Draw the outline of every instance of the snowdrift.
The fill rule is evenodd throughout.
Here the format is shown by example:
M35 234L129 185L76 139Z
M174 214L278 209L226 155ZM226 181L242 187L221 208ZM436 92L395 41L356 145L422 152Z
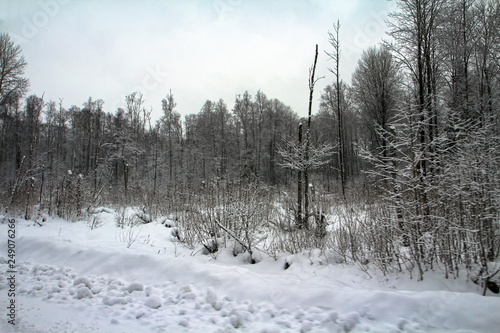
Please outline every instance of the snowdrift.
M74 223L50 219L41 227L33 226L32 222L21 221L17 223L16 253L17 257L17 292L19 327L24 332L232 332L446 332L494 332L500 327L500 298L495 296L481 297L479 288L465 279L445 280L439 275L426 274L426 280L417 283L406 275L384 277L374 271L369 276L356 267L335 265L318 265L313 253L295 256L289 269L284 270L284 260L265 259L252 266L240 258L224 252L215 260L182 247L172 239L170 229L165 227L158 221L135 227L136 241L128 248L122 239L126 231L115 226L112 212L100 212L104 223L91 231L85 222ZM7 262L5 253L7 228L4 223L0 228L2 243L0 289L6 289ZM0 326L2 332L14 331L2 316ZM5 309L6 301L2 296L1 306Z

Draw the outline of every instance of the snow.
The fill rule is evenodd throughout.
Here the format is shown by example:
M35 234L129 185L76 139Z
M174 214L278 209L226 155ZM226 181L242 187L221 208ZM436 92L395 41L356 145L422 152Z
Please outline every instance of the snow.
M86 287L80 287L77 291L76 296L74 296L78 299L87 298L92 298L93 296L92 292Z
M154 309L158 309L162 304L160 297L153 295L151 296L150 296L146 299L145 304L147 306L150 308Z
M80 284L84 284L87 288L92 288L92 285L88 279L83 277L81 277L74 280L73 285L76 286Z
M265 258L255 265L250 265L243 254L234 257L230 248L221 252L216 259L202 254L201 248L193 250L182 247L171 235L173 222L164 218L132 228L137 238L130 246L121 235L129 229L116 228L115 212L108 208L102 208L94 211L102 223L92 231L86 220L74 223L49 217L41 228L28 221L18 220L16 231L18 330L23 332L261 332L494 332L500 327L500 298L490 293L485 297L481 296L482 288L468 281L465 272L460 278L445 280L441 271L427 272L424 281L418 282L407 274L385 276L370 267L368 275L358 267L339 264L328 258L336 256L310 251L297 255L284 254L277 260ZM1 245L0 260L0 293L5 296L7 287L6 224L0 224ZM14 332L3 314L0 320L0 332ZM0 307L5 310L8 298L1 296Z
M142 291L144 290L144 286L140 283L135 282L130 284L129 284L127 288L128 292L131 293L135 291Z

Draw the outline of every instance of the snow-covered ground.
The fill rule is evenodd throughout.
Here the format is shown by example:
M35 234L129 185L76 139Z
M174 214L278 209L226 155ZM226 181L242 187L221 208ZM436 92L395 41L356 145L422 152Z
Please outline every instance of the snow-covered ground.
M158 221L128 229L117 229L113 212L108 210L98 214L102 225L92 230L85 221L74 223L58 219L49 219L41 226L19 219L15 226L17 332L387 332L500 332L500 297L489 293L483 298L480 288L467 280L464 273L460 278L444 280L442 272L426 272L424 281L418 282L405 274L384 277L380 272L370 270L369 275L356 266L336 264L334 259L313 251L287 259L291 266L284 270L285 256L277 260L265 259L254 265L248 264L243 255L234 258L229 250L221 252L216 260L197 251L190 250L173 241L172 232ZM8 288L7 224L0 224L1 245L0 260L0 332L16 332L7 321ZM137 237L129 248L126 240Z

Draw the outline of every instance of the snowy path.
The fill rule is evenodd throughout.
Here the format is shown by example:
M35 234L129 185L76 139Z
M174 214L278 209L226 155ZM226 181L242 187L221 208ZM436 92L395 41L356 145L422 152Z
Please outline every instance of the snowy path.
M128 249L110 237L117 229L110 225L91 231L82 223L52 222L41 228L26 228L20 230L17 242L18 262L18 287L19 318L24 332L301 332L425 332L462 331L491 332L500 326L500 319L497 314L500 307L500 297L485 297L469 292L473 286L463 286L450 282L442 288L464 289L458 292L440 290L439 281L433 285L406 281L384 285L351 267L342 268L325 265L316 267L305 260L296 262L285 272L280 261L266 260L256 265L230 263L231 258L222 257L215 262L207 260L205 256L190 256L188 251L178 253L167 247L168 233L162 225L146 225L144 236L154 235L157 245L137 244ZM0 284L5 290L6 258L0 260L1 277ZM1 317L0 328L3 332L10 328ZM165 247L158 244L165 241Z

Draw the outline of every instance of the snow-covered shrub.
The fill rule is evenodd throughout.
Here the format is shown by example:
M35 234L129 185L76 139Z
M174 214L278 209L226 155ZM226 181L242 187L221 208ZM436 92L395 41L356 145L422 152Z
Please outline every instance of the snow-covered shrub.
M483 267L478 266L470 272L470 277L471 281L483 287L483 295L486 295L486 291L489 290L497 295L500 291L500 269L497 264L491 264Z
M230 237L239 244L234 250L240 247L240 252L245 249L250 255L249 261L255 263L254 252L263 242L267 236L266 230L268 227L272 209L272 203L269 199L269 195L266 190L255 186L251 186L241 191L239 196L229 201L225 207L225 225L220 225L221 229Z
M203 254L207 255L216 253L219 249L219 245L218 245L217 241L212 239L202 244L203 246Z
M176 225L174 220L173 220L169 217L162 217L159 222L167 228L172 228Z
M245 251L250 254L250 262L254 262L253 253L255 248L260 246L267 237L266 231L272 214L273 205L267 190L256 185L249 185L243 188L235 187L227 188L223 191L208 191L198 196L191 197L183 213L178 215L177 230L175 236L183 243L191 248L201 245L204 254L213 254L222 247L233 246L235 254Z
M327 231L327 220L323 206L318 204L311 208L317 213L308 215L307 223L297 224L297 213L295 207L296 203L290 194L286 193L274 202L274 207L268 230L270 240L267 244L267 252L276 257L280 253L284 252L293 253L299 253L304 250L314 248L324 248Z
M125 243L127 248L129 248L135 243L139 236L141 231L141 229L137 230L137 227L131 226L128 227L128 228L120 233L118 237L121 242Z
M125 226L126 221L125 208L121 208L117 210L115 217L116 226L123 229Z
M102 226L103 222L100 216L98 215L90 215L88 219L88 224L91 230L93 230Z
M127 209L122 207L116 211L115 220L117 227L122 228L128 227L135 226L141 223L136 213L130 213Z
M137 220L138 223L146 224L152 222L153 219L151 214L150 214L146 212L146 208L144 205L141 209L135 212L135 216Z

